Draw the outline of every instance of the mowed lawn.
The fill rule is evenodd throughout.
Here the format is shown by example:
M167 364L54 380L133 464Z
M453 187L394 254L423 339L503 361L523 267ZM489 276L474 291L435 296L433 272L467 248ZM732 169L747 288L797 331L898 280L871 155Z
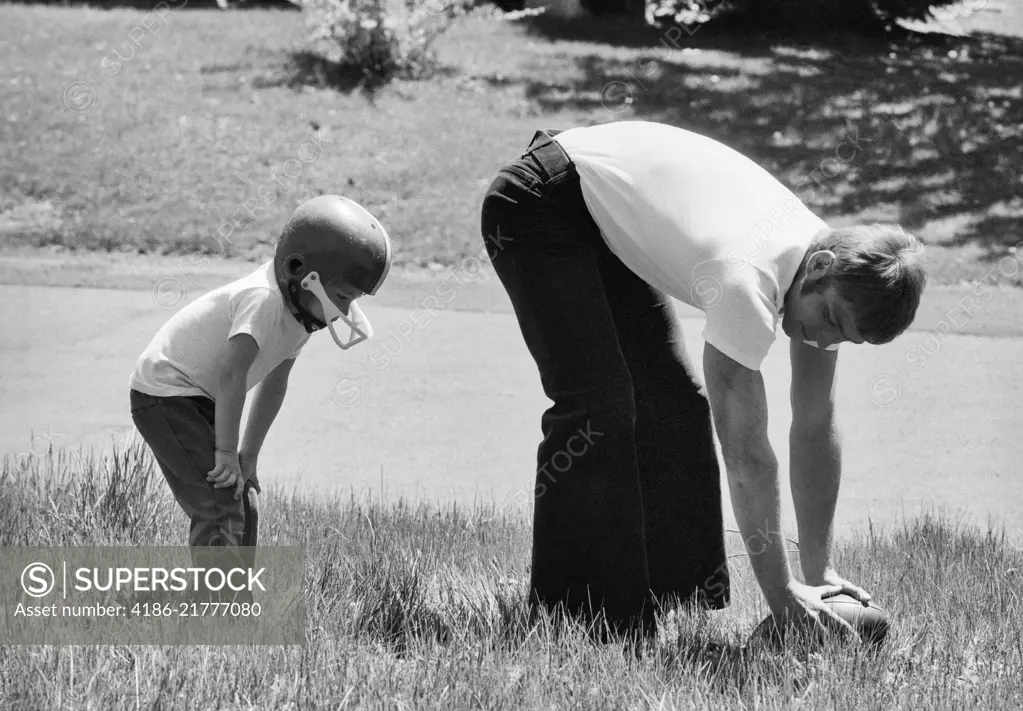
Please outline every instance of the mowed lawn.
M544 22L500 21L494 10L482 10L460 21L438 43L440 69L424 81L396 81L370 89L341 78L334 67L310 58L301 13L276 10L225 12L189 8L163 17L140 11L4 6L0 8L0 53L6 72L0 86L0 238L4 245L43 245L259 257L266 254L290 211L303 199L324 192L343 192L378 214L395 236L400 264L451 264L478 250L478 203L498 167L523 149L535 130L637 118L663 121L709 133L754 157L836 225L860 219L900 220L932 245L928 258L937 282L991 278L1018 285L1021 275L1001 275L994 265L1018 243L1022 210L1019 175L1023 43L1012 32L935 45L874 46L853 40L774 40L724 36L709 27L694 32L610 30L599 22L559 26ZM993 2L964 11L976 28L1006 31L1020 15Z
M858 219L902 219L932 245L928 259L937 280L984 279L1021 282L997 265L1019 240L1020 44L1009 34L962 46L871 48L716 37L702 30L668 52L659 33L623 33L617 47L598 26L506 23L484 12L462 21L439 44L442 69L424 82L396 81L370 91L331 77L306 55L301 17L295 12L187 10L160 21L143 12L0 6L0 56L6 69L0 86L0 243L7 248L49 244L81 249L264 256L294 204L320 192L344 192L376 212L393 231L401 264L451 264L478 250L478 203L495 170L523 147L536 129L645 117L703 130L751 154L836 223ZM749 638L766 611L738 535L728 533L733 605L721 614L662 617L660 638L637 656L617 645L593 646L582 630L526 623L525 589L529 572L529 513L514 507L388 501L297 493L270 483L261 502L261 544L307 546L305 647L0 646L0 707L14 709L305 709L408 708L467 709L1017 708L1023 705L1023 552L1002 533L931 515L842 539L837 546L837 567L873 592L895 621L888 643L879 651L841 646L770 648ZM186 525L145 448L137 447L86 461L62 449L47 457L7 457L0 474L0 545L183 545Z
M926 516L884 533L869 530L837 547L839 569L871 590L892 617L893 628L883 648L795 644L779 649L750 639L753 628L766 613L738 536L729 534L732 607L714 614L661 615L658 640L635 653L621 644L594 645L580 627L527 623L528 521L513 511L482 505L467 507L289 495L270 483L261 499L260 535L264 544L306 546L305 646L0 646L0 707L14 711L42 709L465 709L929 709L1010 709L1023 705L1023 576L1023 554L996 532L963 526L949 519ZM145 448L134 446L111 457L84 461L60 450L49 458L5 462L0 481L0 545L178 545L183 539L186 525Z

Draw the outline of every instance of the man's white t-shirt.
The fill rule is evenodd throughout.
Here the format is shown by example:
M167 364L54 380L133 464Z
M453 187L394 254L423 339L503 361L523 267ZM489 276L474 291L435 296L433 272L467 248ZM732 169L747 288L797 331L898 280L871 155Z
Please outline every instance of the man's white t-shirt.
M202 295L174 314L158 332L139 359L129 381L131 388L153 396L205 396L216 400L217 385L228 347L228 339L238 334L249 334L260 349L248 373L246 389L251 389L286 359L297 357L310 335L288 309L274 277L273 262L269 261L247 276Z
M828 228L791 191L753 161L718 141L674 126L644 121L624 121L566 130L555 137L578 169L583 197L610 250L641 278L669 295L704 311L707 317L703 337L710 344L745 367L758 371L774 340L787 291L814 236Z

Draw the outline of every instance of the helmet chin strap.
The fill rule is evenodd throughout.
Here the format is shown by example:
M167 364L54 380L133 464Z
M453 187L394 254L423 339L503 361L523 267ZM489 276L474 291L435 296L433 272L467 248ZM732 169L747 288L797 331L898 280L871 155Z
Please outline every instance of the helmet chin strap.
M301 287L313 293L317 297L326 320L326 325L333 339L339 348L346 350L372 337L373 333L371 325L355 301L349 303L349 315L345 315L328 297L317 272L308 273L301 283ZM333 322L338 319L342 320L350 329L349 339L342 341L334 329Z
M804 343L813 347L820 349L820 347L816 341L803 340ZM825 350L832 351L838 350L840 344L835 343L823 349Z

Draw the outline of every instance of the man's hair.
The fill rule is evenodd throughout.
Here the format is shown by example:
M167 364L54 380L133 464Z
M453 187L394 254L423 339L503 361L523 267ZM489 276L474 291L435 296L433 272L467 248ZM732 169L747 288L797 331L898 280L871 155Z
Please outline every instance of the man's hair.
M850 307L857 330L866 342L876 345L891 342L913 323L927 279L926 271L922 265L923 244L896 224L877 223L835 229L815 241L809 251L830 250L836 255L836 261L818 289L834 284L838 294Z

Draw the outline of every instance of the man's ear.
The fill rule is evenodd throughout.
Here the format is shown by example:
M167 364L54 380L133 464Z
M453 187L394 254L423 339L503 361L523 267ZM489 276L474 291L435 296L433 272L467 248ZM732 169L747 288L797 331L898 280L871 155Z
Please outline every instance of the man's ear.
M817 281L824 277L830 272L836 261L836 256L831 250L818 250L808 257L805 271L807 280L812 283Z

